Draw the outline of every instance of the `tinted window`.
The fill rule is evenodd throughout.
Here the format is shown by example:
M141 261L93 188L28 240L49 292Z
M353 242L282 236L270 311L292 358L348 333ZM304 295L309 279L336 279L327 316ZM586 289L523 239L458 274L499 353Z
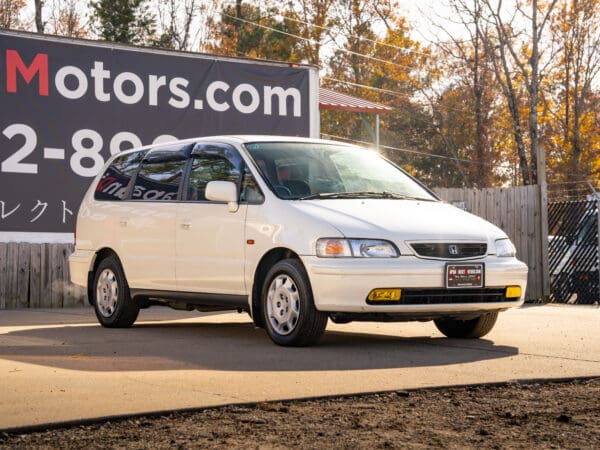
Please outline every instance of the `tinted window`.
M159 201L173 201L177 200L179 188L186 162L186 158L181 153L172 151L158 152L154 151L148 155L142 164L134 185L131 197L134 200Z
M240 170L235 166L233 162L223 156L216 154L202 154L193 156L192 165L188 183L187 196L187 200L194 201L206 201L205 194L206 184L210 181L230 181L238 184L240 177Z
M119 156L112 162L103 175L96 187L94 198L98 200L116 201L124 199L126 195L128 186L131 179L135 174L146 152L147 151L141 151Z

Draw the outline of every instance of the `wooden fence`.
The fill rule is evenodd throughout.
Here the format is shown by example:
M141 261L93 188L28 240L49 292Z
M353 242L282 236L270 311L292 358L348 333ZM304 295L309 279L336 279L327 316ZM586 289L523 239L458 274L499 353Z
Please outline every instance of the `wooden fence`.
M68 257L72 253L74 246L70 244L4 243L0 243L0 309L27 308L56 308L88 305L84 289L70 283L69 274Z
M497 189L435 189L436 193L444 200L483 218L496 225L507 233L517 249L517 257L528 265L529 269L526 297L528 301L538 301L550 294L547 254L547 232L543 233L542 220L542 213L539 186L534 185L520 187Z

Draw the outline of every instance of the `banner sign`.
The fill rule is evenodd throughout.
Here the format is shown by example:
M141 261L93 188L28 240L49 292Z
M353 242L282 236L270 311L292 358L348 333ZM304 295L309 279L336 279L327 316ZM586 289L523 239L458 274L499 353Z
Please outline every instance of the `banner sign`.
M98 173L109 156L130 148L177 139L222 134L273 134L297 136L310 136L311 108L317 108L316 93L311 96L309 79L314 68L177 52L173 52L0 31L0 232L47 232L72 233L80 201L92 178Z

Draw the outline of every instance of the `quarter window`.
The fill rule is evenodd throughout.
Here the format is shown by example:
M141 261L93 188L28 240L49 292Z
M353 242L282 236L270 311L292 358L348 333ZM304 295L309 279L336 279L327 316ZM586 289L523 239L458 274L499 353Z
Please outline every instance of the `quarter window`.
M246 166L244 173L242 182L242 186L240 198L240 202L255 204L263 203L264 199L264 196L255 179L247 167Z
M127 194L127 188L131 179L135 174L143 158L147 151L140 151L122 155L115 158L103 175L97 185L95 191L94 196L95 200L114 201L124 200Z

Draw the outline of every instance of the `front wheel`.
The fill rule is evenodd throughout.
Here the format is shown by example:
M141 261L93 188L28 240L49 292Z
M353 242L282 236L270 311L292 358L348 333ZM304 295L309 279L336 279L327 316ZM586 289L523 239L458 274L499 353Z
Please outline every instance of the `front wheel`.
M292 259L288 259L277 262L268 272L262 290L262 310L267 333L273 342L282 346L309 346L317 343L325 330L328 318L327 314L319 311L315 308L309 280L304 268L298 260Z
M110 256L102 260L99 264L94 276L93 295L93 302L96 315L101 325L105 327L114 328L123 328L130 327L136 321L140 307L131 299L128 285L124 273L118 260L115 256Z
M446 336L452 338L479 338L489 333L492 329L498 317L498 312L494 312L490 313L484 314L474 319L464 320L449 318L436 319L434 322L439 331L443 333Z

